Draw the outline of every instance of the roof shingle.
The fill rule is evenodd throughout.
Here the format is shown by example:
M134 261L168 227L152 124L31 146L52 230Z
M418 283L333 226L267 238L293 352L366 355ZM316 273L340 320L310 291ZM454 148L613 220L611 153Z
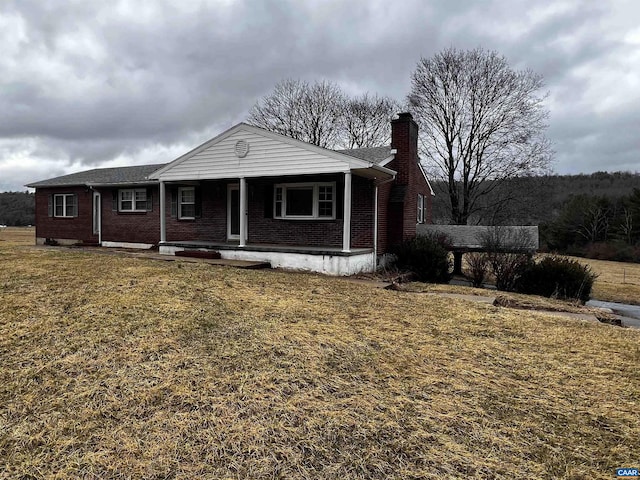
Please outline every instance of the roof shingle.
M392 155L390 146L382 146L380 147L374 147L353 149L341 150L334 150L338 153L343 154L374 163L379 164Z
M146 165L125 167L101 168L79 172L31 183L25 186L33 188L75 186L91 185L124 185L150 182L155 183L155 181L147 179L150 174L167 165L165 164ZM334 150L338 153L346 155L378 165L392 155L390 146L340 150Z
M149 182L155 182L148 180L148 176L156 170L164 166L166 164L155 164L151 165L147 165L124 167L102 168L79 172L36 182L28 184L27 187L36 188L46 187L69 186L94 185L121 185Z

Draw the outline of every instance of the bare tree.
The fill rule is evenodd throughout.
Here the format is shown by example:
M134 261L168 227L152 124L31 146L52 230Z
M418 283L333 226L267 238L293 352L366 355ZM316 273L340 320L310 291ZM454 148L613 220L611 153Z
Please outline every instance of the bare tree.
M253 125L325 148L332 148L337 144L342 126L342 116L344 109L345 97L338 85L325 81L310 84L300 80L286 79L276 85L272 93L264 97L253 106L248 117L248 122Z
M606 241L608 238L609 224L609 220L612 215L610 202L605 198L597 199L597 197L583 206L583 216L582 221L577 227L576 232L588 242Z
M457 224L466 224L471 216L481 208L481 199L500 187L504 180L521 176L540 174L549 171L552 153L549 143L544 136L548 113L543 104L544 97L537 94L543 85L542 77L529 70L513 71L503 56L480 49L462 51L451 48L419 62L412 76L412 88L408 99L412 111L421 128L421 149L431 175L444 181L449 199L452 221Z
M327 81L316 82L312 84L299 80L286 79L276 85L273 91L255 104L249 113L248 123L300 140L326 148L358 148L388 145L390 141L390 121L400 108L397 102L387 97L365 94L356 98L347 98L338 85Z
M621 218L618 227L621 236L624 240L627 245L633 245L633 234L635 229L634 224L634 217L632 212L627 206L623 206L623 208L620 216Z
M380 97L366 93L359 97L347 100L343 112L343 128L341 146L348 149L380 146L389 144L391 131L390 122L393 117L400 109L399 103L388 97Z

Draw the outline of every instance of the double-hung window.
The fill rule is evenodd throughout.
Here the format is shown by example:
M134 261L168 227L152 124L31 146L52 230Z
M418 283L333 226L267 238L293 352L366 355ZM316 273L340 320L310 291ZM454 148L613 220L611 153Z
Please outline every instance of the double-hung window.
M336 189L335 182L326 182L324 183L302 183L280 184L275 185L274 196L274 218L285 219L334 219L336 206Z
M181 187L178 191L178 211L180 219L194 219L196 215L196 210L195 187Z
M420 224L424 223L425 219L425 196L422 194L418 194L417 201L417 223Z
M147 192L145 188L141 189L123 189L119 190L119 211L124 212L147 212Z
M56 194L53 196L54 206L54 216L57 217L66 218L73 217L77 216L77 198L75 194Z

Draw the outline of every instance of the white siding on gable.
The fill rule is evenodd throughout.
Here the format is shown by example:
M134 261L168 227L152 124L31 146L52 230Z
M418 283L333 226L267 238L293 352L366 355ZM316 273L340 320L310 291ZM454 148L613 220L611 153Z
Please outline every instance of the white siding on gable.
M348 172L350 168L349 162L323 155L319 152L293 145L247 130L240 129L227 137L169 168L160 175L160 180L166 181L194 179L192 180L248 177L294 175ZM236 144L240 139L249 143L249 153L243 158L237 158L235 151Z

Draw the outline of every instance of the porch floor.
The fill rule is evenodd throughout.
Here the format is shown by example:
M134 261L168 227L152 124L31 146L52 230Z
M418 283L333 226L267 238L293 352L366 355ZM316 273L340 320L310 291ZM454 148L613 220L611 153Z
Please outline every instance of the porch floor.
M364 254L373 252L373 248L353 248L348 252L344 252L338 247L320 246L322 247L308 246L297 246L274 244L247 244L243 247L239 246L238 242L220 242L198 241L168 241L161 243L161 246L178 247L188 249L231 250L240 250L266 252L293 253L300 254L320 255L343 256L351 256Z

